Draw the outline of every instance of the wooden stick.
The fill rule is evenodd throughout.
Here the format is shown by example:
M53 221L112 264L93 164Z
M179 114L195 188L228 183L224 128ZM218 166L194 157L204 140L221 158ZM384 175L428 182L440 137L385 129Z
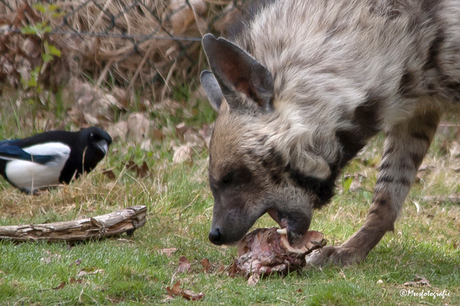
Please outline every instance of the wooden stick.
M121 234L125 232L129 235L132 235L136 229L143 226L146 221L147 207L143 206L135 206L123 209L107 214L91 218L69 221L41 224L36 224L9 226L0 226L0 239L4 239L14 241L37 241L41 240L52 241L81 241L93 238L103 238Z

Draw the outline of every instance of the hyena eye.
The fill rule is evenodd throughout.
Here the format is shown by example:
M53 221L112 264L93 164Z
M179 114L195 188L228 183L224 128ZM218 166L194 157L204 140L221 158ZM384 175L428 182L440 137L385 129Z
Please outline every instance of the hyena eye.
M240 167L228 172L223 176L221 178L219 182L221 186L238 185L244 185L250 183L252 179L252 175L249 169L245 167Z
M224 184L229 184L232 180L233 176L233 172L229 172L231 173L228 173L224 176L222 177L221 182Z

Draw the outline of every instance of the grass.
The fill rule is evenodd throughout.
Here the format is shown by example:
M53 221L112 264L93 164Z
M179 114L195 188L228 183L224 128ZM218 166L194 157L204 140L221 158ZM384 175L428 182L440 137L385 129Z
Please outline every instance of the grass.
M323 305L460 305L460 205L447 202L429 202L422 200L425 195L447 195L459 191L458 183L460 174L454 172L460 159L450 157L444 148L454 144L452 135L440 134L423 163L432 167L419 173L420 180L413 188L393 233L388 233L362 264L344 268L329 266L322 268L310 268L281 277L276 275L260 280L256 286L248 286L246 277L230 277L222 269L231 264L236 254L236 248L213 246L206 240L211 221L213 200L207 184L207 149L196 146L191 163L172 164L173 152L169 143L182 143L172 128L180 121L197 128L214 120L214 115L205 102L199 103L173 115L166 112L157 111L149 113L158 126L171 131L162 141L152 139L153 147L151 151L144 151L137 145L116 142L112 147L109 155L93 172L70 185L35 196L21 194L4 181L0 181L0 225L8 225L62 221L107 213L120 208L136 205L147 205L149 211L146 225L135 232L134 236L86 242L73 245L62 243L22 243L0 242L0 305L90 305L94 304L145 305L168 303L173 304L184 304L189 302L178 296L171 300L166 299L167 289L179 281L181 288L205 295L199 302L206 305L261 305L288 304ZM311 227L324 233L330 244L339 244L360 227L366 215L372 195L382 144L381 135L371 143L344 171L344 177L353 177L352 185L345 192L338 181L338 192L330 205L315 213ZM40 118L46 116L48 110L27 104L18 105L8 102L0 116L0 136L6 138L26 136L41 130ZM145 161L151 170L146 178L138 178L135 172L128 171L123 166L129 159L139 164ZM429 280L431 287L405 287L403 283L413 280L417 274ZM184 273L177 272L180 256L186 256L191 264L191 271ZM55 123L69 129L72 125L61 111ZM445 291L449 296L433 298L414 296L425 292L438 293ZM269 217L263 216L254 227L276 226ZM103 174L103 169L111 169L116 174L116 180L111 180ZM205 257L211 264L210 269L205 272L201 262ZM159 251L166 248L177 249L170 257ZM407 296L400 296L401 290L414 290ZM36 116L29 117L33 109Z

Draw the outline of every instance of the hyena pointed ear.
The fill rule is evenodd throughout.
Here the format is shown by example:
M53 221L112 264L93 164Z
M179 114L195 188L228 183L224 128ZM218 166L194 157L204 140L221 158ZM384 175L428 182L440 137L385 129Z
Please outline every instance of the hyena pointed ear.
M223 99L223 95L220 87L216 79L211 71L202 71L200 78L201 80L201 84L207 96L212 107L217 111L219 111L221 103L222 103Z
M241 99L238 99L238 93L243 93L258 105L263 111L270 111L273 109L272 100L274 88L272 75L264 66L259 63L250 55L238 46L223 38L216 39L212 34L206 34L203 38L202 43L210 66L215 78L220 86L222 92L231 108L237 108L241 106Z

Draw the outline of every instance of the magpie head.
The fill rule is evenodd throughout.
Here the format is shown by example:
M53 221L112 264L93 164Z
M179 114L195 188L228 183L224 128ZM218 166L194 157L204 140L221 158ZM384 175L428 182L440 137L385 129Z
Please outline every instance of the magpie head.
M80 130L80 137L81 142L85 145L86 149L85 154L85 168L90 167L86 170L92 170L96 166L99 161L103 159L107 152L109 147L112 142L112 139L108 133L101 129L96 127L91 127Z
M98 150L103 153L104 156L107 152L108 148L112 142L112 138L111 137L108 133L101 129L96 127L89 127L91 128L84 129L85 133L83 133L86 138L87 136L87 141L89 145L92 149Z

